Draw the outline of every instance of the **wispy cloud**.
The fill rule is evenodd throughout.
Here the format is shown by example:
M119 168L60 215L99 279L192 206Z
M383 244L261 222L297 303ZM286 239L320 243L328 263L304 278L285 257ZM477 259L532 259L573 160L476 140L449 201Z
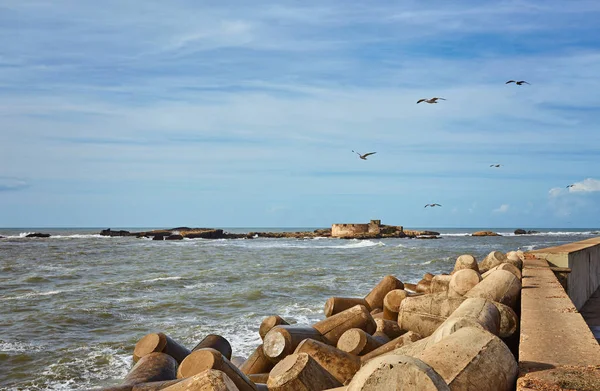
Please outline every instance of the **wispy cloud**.
M510 206L507 204L502 204L497 208L493 210L493 213L505 213L509 210Z
M573 184L573 186L568 188L569 192L574 193L586 192L584 193L592 192L600 192L600 180L595 179L591 178L586 178L581 182L577 182Z
M12 191L21 190L29 187L29 183L23 179L7 177L0 177L0 191Z

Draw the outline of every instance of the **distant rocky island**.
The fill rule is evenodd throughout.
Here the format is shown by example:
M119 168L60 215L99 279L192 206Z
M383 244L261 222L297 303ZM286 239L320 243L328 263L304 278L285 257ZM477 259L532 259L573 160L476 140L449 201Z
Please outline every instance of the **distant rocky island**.
M106 229L101 231L99 235L115 237L130 236L141 238L151 238L155 240L176 240L200 238L207 239L243 239L266 238L295 238L299 239L321 237L331 237L343 239L370 239L393 238L406 238L435 239L440 238L438 232L432 231L406 230L401 226L382 225L379 220L373 220L367 224L333 224L331 229L319 229L312 231L284 232L262 232L232 233L226 232L222 229L208 228L196 228L182 227L136 232Z

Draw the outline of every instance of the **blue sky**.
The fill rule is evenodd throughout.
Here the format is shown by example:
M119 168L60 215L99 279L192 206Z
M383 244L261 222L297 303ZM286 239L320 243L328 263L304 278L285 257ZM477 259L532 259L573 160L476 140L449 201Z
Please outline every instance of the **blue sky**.
M361 222L377 218L385 223L416 227L600 227L600 1L324 1L162 1L0 0L0 226L9 227L130 227L195 226L240 227L283 226L322 227L338 222ZM438 104L415 103L419 98L446 97ZM504 85L508 79L528 80L532 85ZM353 151L378 153L363 162ZM443 208L422 208L433 201Z

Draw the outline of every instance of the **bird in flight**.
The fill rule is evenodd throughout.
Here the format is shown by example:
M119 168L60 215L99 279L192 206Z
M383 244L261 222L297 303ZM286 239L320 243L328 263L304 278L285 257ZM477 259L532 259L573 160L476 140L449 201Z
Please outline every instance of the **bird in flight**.
M500 164L491 164L490 167L496 167L497 168L503 166Z
M361 158L359 159L366 160L367 160L367 156L375 154L377 152L372 152L361 155L361 154L353 150L351 151L355 153Z
M425 102L431 104L438 103L437 100L445 100L447 99L437 97L434 97L429 99L422 98L424 99L420 99L417 101L417 105L418 104L422 102Z
M514 83L516 83L516 85L529 84L529 85L531 84L523 80L520 81L510 80L505 83L505 84Z
M440 206L439 207L443 206L437 203L433 203L431 204L426 204L425 207L426 209L428 206L432 207Z
M573 184L569 184L571 185L566 186L566 188L570 188L576 186Z

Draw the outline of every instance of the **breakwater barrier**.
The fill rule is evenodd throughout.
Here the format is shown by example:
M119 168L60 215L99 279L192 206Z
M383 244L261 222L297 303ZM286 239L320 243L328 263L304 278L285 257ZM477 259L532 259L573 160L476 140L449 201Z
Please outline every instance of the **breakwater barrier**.
M231 353L235 350L226 339L216 334L208 335L190 350L159 331L141 337L132 353L135 365L121 383L98 389L103 391L264 390L505 390L544 390L583 384L582 390L598 390L600 383L600 349L585 321L569 297L567 284L575 284L574 295L580 294L580 278L585 279L590 290L596 280L578 269L600 261L596 256L599 240L567 250L567 266L558 266L548 261L542 250L530 253L493 251L480 261L467 254L458 257L453 270L446 274L432 275L427 272L417 284L404 283L392 275L385 276L368 292L357 292L356 297L333 297L324 302L324 318L312 325L292 325L277 314L265 318L258 328L262 342L246 360L237 360Z

